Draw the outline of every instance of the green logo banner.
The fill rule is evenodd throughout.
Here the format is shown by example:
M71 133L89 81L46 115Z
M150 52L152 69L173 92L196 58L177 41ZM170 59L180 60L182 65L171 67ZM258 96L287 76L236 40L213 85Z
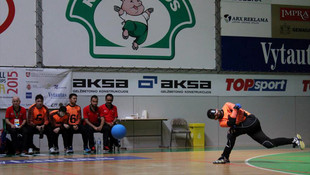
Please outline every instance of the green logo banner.
M89 49L90 55L94 58L105 59L103 58L128 59L163 60L170 60L174 58L175 54L175 44L177 36L182 34L181 30L187 28L192 28L195 24L195 16L189 0L122 0L118 1L112 0L69 0L66 13L66 17L69 21L79 23L87 30L89 37Z

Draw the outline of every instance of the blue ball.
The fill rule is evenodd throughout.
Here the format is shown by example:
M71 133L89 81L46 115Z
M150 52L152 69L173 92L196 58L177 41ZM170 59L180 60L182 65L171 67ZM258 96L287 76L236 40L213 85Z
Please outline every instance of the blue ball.
M112 136L116 139L123 139L121 138L125 137L126 133L126 128L121 124L116 124L118 125L114 125L111 131Z

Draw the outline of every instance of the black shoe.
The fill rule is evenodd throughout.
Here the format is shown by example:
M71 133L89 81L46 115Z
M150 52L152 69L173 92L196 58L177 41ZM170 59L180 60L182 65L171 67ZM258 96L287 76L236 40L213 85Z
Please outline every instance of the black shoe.
M91 153L91 148L90 150L87 146L85 149L84 147L84 153L86 154Z
M18 150L16 150L15 153L15 155L20 155L22 153ZM27 152L26 150L25 152Z
M40 148L34 147L33 150L34 154L40 154Z
M66 154L73 154L74 152L72 146L71 146L66 150Z
M223 164L230 163L229 159L225 157L221 156L218 160L214 161L213 164Z
M120 147L120 144L118 142L113 145L116 147Z

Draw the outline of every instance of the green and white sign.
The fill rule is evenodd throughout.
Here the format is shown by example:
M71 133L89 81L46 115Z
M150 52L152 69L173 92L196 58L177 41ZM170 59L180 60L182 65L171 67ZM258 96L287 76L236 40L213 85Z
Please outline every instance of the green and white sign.
M214 1L198 0L70 0L66 1L60 0L54 0L43 2L43 35L44 65L51 66L72 66L81 67L85 66L116 67L170 68L211 69L215 69L215 5Z
M99 58L146 59L173 59L175 55L175 40L177 35L185 28L192 28L195 24L195 16L192 7L188 0L164 0L158 1L154 0L144 4L143 0L123 0L119 1L111 0L70 0L67 9L66 16L69 21L77 22L84 26L87 30L89 35L89 51L93 58Z

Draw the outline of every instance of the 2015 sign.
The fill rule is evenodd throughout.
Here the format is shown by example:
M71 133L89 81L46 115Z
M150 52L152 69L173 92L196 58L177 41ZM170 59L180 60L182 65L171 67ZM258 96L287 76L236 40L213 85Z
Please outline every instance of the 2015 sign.
M15 95L18 94L18 73L15 71L11 71L13 72L0 72L0 83L4 83L2 84L0 84L0 95L1 93L6 94L11 94ZM5 83L7 87L7 91L5 85Z

